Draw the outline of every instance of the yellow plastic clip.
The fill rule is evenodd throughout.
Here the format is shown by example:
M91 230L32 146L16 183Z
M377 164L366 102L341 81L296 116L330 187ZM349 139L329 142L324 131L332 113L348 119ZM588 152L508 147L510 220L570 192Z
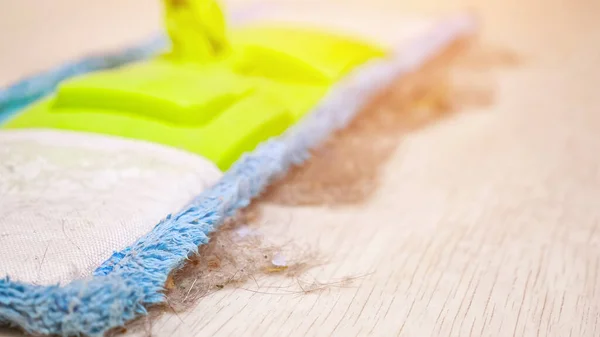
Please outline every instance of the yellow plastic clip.
M371 59L385 55L385 51L378 46L355 38L311 28L262 24L227 30L224 15L216 0L162 0L165 10L165 23L172 42L172 50L163 57L77 77L61 83L55 95L31 107L3 126L7 128L50 128L100 133L154 142L183 149L207 157L225 171L245 152L253 149L262 141L280 134L310 111L326 92L351 69Z

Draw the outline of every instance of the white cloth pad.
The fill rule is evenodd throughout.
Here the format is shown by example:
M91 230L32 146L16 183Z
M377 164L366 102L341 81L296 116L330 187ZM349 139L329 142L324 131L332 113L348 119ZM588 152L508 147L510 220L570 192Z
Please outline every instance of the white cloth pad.
M0 275L7 275L14 279L41 284L64 283L79 277L89 276L93 270L116 250L124 248L152 229L154 225L169 213L177 211L194 197L219 179L221 173L213 163L201 157L161 145L107 136L59 131L0 131Z

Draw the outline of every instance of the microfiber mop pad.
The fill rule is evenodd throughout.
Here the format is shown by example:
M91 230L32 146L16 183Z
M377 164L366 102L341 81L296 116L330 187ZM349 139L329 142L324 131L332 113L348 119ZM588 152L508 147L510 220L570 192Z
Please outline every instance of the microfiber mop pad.
M144 313L146 306L164 301L162 291L169 274L183 264L188 256L208 241L208 237L226 218L247 205L275 178L284 174L289 167L308 158L308 151L319 144L334 131L344 127L361 108L399 76L413 71L446 47L474 31L470 17L458 16L439 22L399 51L380 42L349 34L338 33L342 25L329 31L305 21L283 25L263 18L240 25L227 34L228 42L222 49L211 42L198 50L173 49L152 59L78 77L62 83L54 94L20 112L5 125L0 140L23 148L32 135L48 141L42 145L57 151L61 143L80 142L81 150L108 151L99 139L110 139L108 148L130 147L146 165L133 168L129 155L120 162L125 168L113 166L98 173L102 178L90 185L96 190L103 190L108 201L121 180L142 188L150 167L166 173L165 180L178 176L176 167L185 166L184 175L203 170L194 187L177 197L192 200L180 210L166 211L153 227L133 226L142 233L117 244L116 251L104 256L90 276L70 279L41 270L7 273L9 277L0 282L0 320L34 333L68 335L99 335ZM85 179L86 169L104 162L99 161L70 167ZM178 8L181 17L196 15L194 11ZM160 185L174 197L182 190ZM54 164L65 165L63 155L57 155ZM46 283L35 280L41 275L48 275ZM27 174L39 178L40 172L29 170ZM49 256L47 252L42 255L49 260L61 252ZM91 256L98 251L84 247ZM6 152L7 158L14 158L14 152ZM154 198L145 207L153 207ZM139 198L153 191L145 190ZM152 210L143 207L141 214ZM57 278L61 285L52 285ZM171 165L177 160L183 165Z

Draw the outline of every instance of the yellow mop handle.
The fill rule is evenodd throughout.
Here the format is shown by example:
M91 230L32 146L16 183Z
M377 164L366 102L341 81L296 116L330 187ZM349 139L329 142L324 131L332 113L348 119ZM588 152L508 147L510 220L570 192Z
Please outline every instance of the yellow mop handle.
M229 48L227 36L226 22L224 14L216 0L162 0L164 7L166 29L171 40L172 46L171 55L176 59L189 62L201 62L213 59L221 54Z

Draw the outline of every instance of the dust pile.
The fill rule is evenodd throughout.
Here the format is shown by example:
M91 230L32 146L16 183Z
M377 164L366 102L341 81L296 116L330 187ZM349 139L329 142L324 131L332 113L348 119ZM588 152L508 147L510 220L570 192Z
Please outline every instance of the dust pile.
M516 56L500 49L480 46L474 41L461 41L418 71L402 78L361 112L349 127L333 135L326 144L312 153L312 158L303 165L292 169L282 181L271 186L262 200L268 202L290 206L331 205L345 205L363 202L377 189L380 170L405 136L422 128L460 112L464 112L491 104L493 100L494 82L490 72L500 66L512 66L518 62Z
M173 310L183 310L189 305L193 304L199 299L226 287L243 287L250 291L264 291L261 280L266 276L275 275L288 278L299 278L309 270L325 262L317 253L309 247L304 247L289 241L285 242L273 242L260 231L259 211L255 206L241 212L235 217L230 219L216 232L211 236L209 244L201 247L198 253L191 258L184 268L173 273L166 286L168 299ZM307 285L304 291L309 292L315 290L313 286Z

